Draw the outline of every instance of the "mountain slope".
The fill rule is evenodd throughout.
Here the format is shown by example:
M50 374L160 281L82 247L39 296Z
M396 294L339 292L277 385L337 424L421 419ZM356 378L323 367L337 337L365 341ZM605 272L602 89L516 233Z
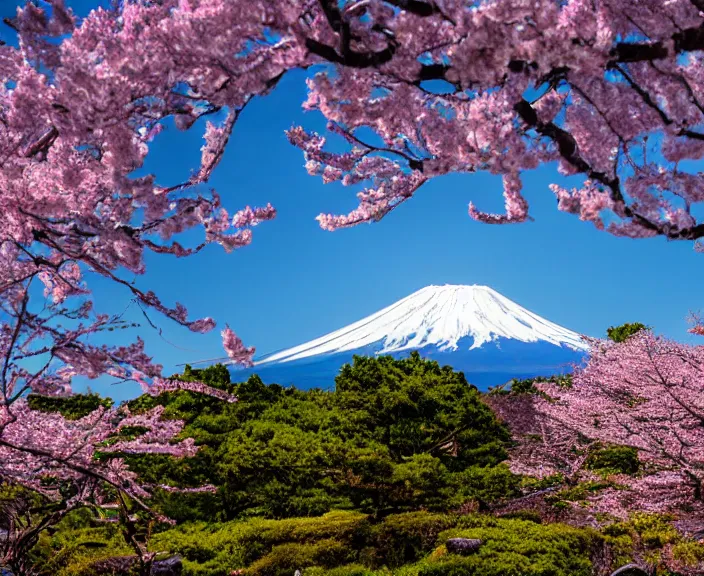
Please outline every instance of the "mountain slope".
M265 381L296 385L305 388L316 386L328 387L333 385L334 377L342 364L351 361L353 354L390 354L397 357L406 355L414 350L464 372L469 381L481 387L499 384L513 377L526 377L563 372L573 363L582 360L587 347L578 334L557 325L529 311L486 286L466 286L447 285L427 287L353 324L301 345L265 356L258 360L253 369L234 372L233 377L240 379L250 373L258 373Z

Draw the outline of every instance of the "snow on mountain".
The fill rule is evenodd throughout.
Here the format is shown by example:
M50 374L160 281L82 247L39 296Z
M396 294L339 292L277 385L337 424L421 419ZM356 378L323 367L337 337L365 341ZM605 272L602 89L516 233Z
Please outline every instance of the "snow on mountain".
M369 355L389 354L398 358L406 356L416 349L423 357L463 372L470 383L481 389L504 383L513 378L526 378L566 372L585 358L587 347L578 334L557 325L527 310L488 287L447 285L427 287L353 324L301 345L259 358L252 369L232 368L234 381L242 381L256 372L264 382L296 386L302 389L315 387L330 388L342 365L352 361L354 355Z
M393 354L409 350L432 348L439 352L456 352L463 346L469 351L477 349L489 342L499 343L503 339L527 343L543 342L577 351L586 351L586 346L578 334L557 325L531 312L486 286L445 285L426 287L381 310L346 327L301 345L269 355L256 362L255 366L278 364L374 347L377 354Z

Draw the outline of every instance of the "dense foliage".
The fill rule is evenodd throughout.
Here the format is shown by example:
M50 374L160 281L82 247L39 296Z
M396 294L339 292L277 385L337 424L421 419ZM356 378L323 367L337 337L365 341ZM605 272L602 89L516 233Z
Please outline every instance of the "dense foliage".
M201 448L194 457L179 461L152 455L131 459L132 467L151 483L159 484L168 479L176 485L213 484L221 488L216 495L160 493L159 499L165 513L175 518L229 519L254 515L276 518L317 515L335 508L354 509L377 515L421 508L444 511L472 500L487 503L515 493L518 479L499 463L506 458L508 431L481 400L481 395L458 373L413 354L407 359L356 357L353 364L342 367L334 392L265 386L256 375L242 384L230 384L230 373L220 365L201 370L187 368L182 378L199 380L237 395L238 403L227 404L182 390L155 398L144 396L130 404L132 410L150 408L157 403L165 406L164 415L186 421L183 434L192 436Z
M264 384L256 376L243 383L230 383L230 372L220 364L203 370L186 369L179 380L202 382L227 394L237 394L241 401L230 404L184 390L137 398L129 404L135 414L161 406L165 417L184 421L183 435L190 435L201 448L194 456L178 460L153 454L133 456L130 463L146 484L160 483L150 504L180 521L177 527L158 526L145 544L153 553L182 555L185 576L226 576L236 569L254 576L289 576L299 568L305 576L471 575L484 576L600 576L627 562L659 567L659 574L694 576L704 563L704 547L682 522L697 515L647 515L638 499L618 509L626 514L619 520L599 511L599 501L610 502L649 475L636 447L587 440L564 447L547 427L535 440L553 452L572 452L561 457L575 469L536 477L513 474L503 460L527 457L518 417L510 420L514 440L489 407L497 399L525 408L548 400L542 390L549 386L567 393L575 384L572 378L513 382L484 396L465 381L463 375L413 354L408 359L358 357L340 370L335 391L304 390ZM88 510L67 515L55 531L45 532L30 556L39 576L92 576L102 559L131 554L119 524L99 522ZM101 400L92 395L48 402L33 400L39 408L79 415L79 408ZM453 537L478 538L483 543L476 553L466 557L451 553L444 543ZM163 482L179 486L215 484L215 492L172 492ZM17 502L15 493L7 490L0 504Z
M626 323L622 325L611 327L607 329L607 338L617 343L621 343L630 337L639 332L648 328L642 323L637 322L635 323Z
M695 575L697 563L704 559L704 545L682 537L673 527L669 517L636 513L629 521L612 524L601 530L582 528L507 515L503 517L474 514L466 515L420 511L390 515L380 520L356 511L333 511L322 516L276 520L258 518L218 523L197 521L156 534L151 543L153 549L163 552L163 558L177 552L183 559L184 576L227 576L234 570L244 569L248 576L291 576L295 570L302 570L305 576L389 576L393 575L418 576L433 574L491 576L592 576L609 574L616 567L632 562L659 567L659 576ZM86 518L68 518L53 536L46 535L33 553L39 576L93 576L94 567L101 559L129 553L116 526L86 527ZM475 555L465 557L450 553L445 544L450 537L478 538L483 544Z
M247 574L259 576L291 576L296 569L303 569L304 574L379 575L402 571L407 575L454 574L471 574L497 576L516 574L523 576L592 576L593 559L596 563L604 538L593 530L572 528L561 524L541 525L526 520L418 512L391 515L378 522L360 512L338 511L318 517L281 520L255 519L217 524L198 522L157 534L152 543L155 549L180 553L184 559L184 576L224 576L237 569L247 567ZM61 551L53 555L46 553L43 559L42 574L54 573L60 576L91 576L90 566L98 559L122 549L114 529L89 530L77 528L63 531L45 542L48 550ZM474 557L462 558L448 553L443 543L450 537L481 538L485 544Z
M30 394L27 398L27 404L30 409L46 412L57 412L64 416L67 420L76 420L87 416L92 412L102 407L107 408L112 407L113 403L111 399L107 398L103 398L97 394L91 393L79 394L64 397L45 396L37 394Z

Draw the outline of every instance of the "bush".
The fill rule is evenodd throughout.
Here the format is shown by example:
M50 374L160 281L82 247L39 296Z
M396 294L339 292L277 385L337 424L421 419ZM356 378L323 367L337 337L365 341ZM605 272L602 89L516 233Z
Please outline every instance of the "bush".
M455 524L456 518L448 515L425 512L422 511L389 516L380 524L374 527L371 534L371 545L373 549L373 557L367 556L366 561L377 566L385 565L391 567L397 567L410 562L414 562L433 549L440 533Z
M680 535L670 522L673 519L666 515L657 514L635 513L630 520L630 524L635 532L639 535L642 542L647 548L660 548L667 544L676 542L680 539Z
M30 409L45 412L56 412L60 413L69 420L76 420L86 416L101 407L109 408L113 405L113 401L108 398L104 398L95 393L81 394L75 394L63 397L45 396L31 393L27 397L27 402Z
M675 558L676 561L683 563L685 558L692 559L689 555L694 549L681 542L681 536L670 522L674 519L667 515L636 512L628 521L615 523L603 528L602 532L614 558L621 564L627 563L635 556L643 557L653 564L662 566L662 550L672 546L672 552L673 558L675 549L679 550L680 558ZM664 574L671 574L667 570Z
M695 566L704 562L704 544L697 542L683 542L673 546L672 553L674 560L688 567Z
M369 569L359 564L351 564L335 568L327 569L319 567L312 567L307 569L303 572L304 576L375 576L375 573Z
M498 518L486 515L439 514L423 511L391 515L376 523L370 517L356 512L336 511L320 517L276 520L258 518L217 524L191 523L156 534L152 541L152 549L183 556L183 576L225 576L234 570L243 569L248 576L289 576L301 569L304 576L444 576L451 575L504 576L592 576L592 554L602 553L605 544L609 546L612 558L624 565L633 555L633 541L639 534L650 543L671 542L677 552L676 561L684 565L698 561L701 547L675 541L666 517L640 515L625 523L615 524L607 528L603 536L594 531L557 524L538 524L535 518ZM50 561L43 566L39 576L89 576L91 563L103 557L132 553L124 545L116 527L65 529L50 542L43 542ZM478 552L467 558L447 553L444 542L451 537L479 538L483 542Z
M91 565L96 562L110 557L133 554L134 552L126 543L117 525L111 524L98 528L92 527L73 528L68 527L75 522L75 512L59 523L59 530L51 537L47 532L41 535L39 543L32 551L34 569L38 574L56 576L93 576Z
M340 564L345 564L354 560L355 553L345 544L332 539L327 539L312 543L288 543L275 546L269 553L254 563L248 568L247 573L253 576L290 576L296 570L313 566L324 567L333 567Z
M562 490L558 492L545 497L546 502L558 507L564 507L565 502L578 502L586 500L592 494L606 488L614 487L613 483L605 481L586 481L578 484L570 488Z
M459 519L457 527L440 534L440 540L458 537L481 539L482 544L477 553L465 558L449 554L439 555L436 560L430 560L418 573L428 576L470 575L475 574L483 576L507 576L511 575L530 576L592 576L591 555L601 542L599 535L592 530L575 528L560 524L539 525L531 521L495 518L486 516L467 516Z
M537 524L542 524L542 519L540 515L536 512L529 510L516 510L518 511L509 512L501 515L500 517L506 519L515 519L533 522Z
M474 466L456 474L453 483L457 496L463 501L455 503L459 505L469 500L475 500L485 503L492 503L509 498L520 496L521 477L512 473L504 463L497 466L490 466L484 467Z
M255 565L260 574L269 574L286 566L282 556L286 552L312 565L330 565L323 550L315 547L321 542L325 542L337 551L337 543L346 550L353 550L359 547L357 543L367 532L367 516L356 512L336 511L320 517L277 520L256 519L218 524L192 523L155 535L151 549L181 554L184 559L184 576L221 576L229 571ZM348 563L346 557L339 557L335 551L334 555L338 564Z
M597 450L590 455L586 462L586 467L592 470L610 474L634 474L638 472L640 468L640 463L637 449L625 446L613 446Z

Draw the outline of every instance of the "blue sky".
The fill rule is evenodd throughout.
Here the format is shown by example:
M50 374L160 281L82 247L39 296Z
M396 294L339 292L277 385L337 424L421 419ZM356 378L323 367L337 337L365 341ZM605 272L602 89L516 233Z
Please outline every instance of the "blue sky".
M565 183L552 165L524 175L525 190L535 222L509 226L491 226L471 221L466 212L470 199L482 210L501 210L501 180L488 174L454 175L427 183L415 197L379 223L331 233L320 229L314 217L321 212L343 213L355 207L355 190L307 176L301 152L286 141L284 130L295 124L322 130L321 117L300 111L305 96L304 73L286 75L272 96L254 101L241 117L224 158L210 182L232 213L243 206L271 203L279 210L277 219L255 228L253 245L228 255L218 246L210 246L197 256L181 259L149 254L146 274L138 279L139 286L155 290L166 303L183 302L193 317L214 316L220 329L226 322L261 354L295 345L348 324L430 284L485 284L547 319L581 333L600 337L608 326L636 320L654 326L656 331L684 341L697 341L686 334L688 312L704 309L704 255L695 254L691 244L668 242L661 239L633 240L612 237L556 209L556 200L548 188L550 182ZM172 374L180 363L223 355L218 331L198 336L153 313L151 318L164 332L160 337L133 307L126 316L144 324L140 329L119 335L122 340L140 333L149 351ZM164 185L180 181L199 163L202 134L198 126L185 134L170 127L156 139L146 168ZM94 284L97 308L110 312L122 311L129 303L128 293L99 279ZM67 2L83 13L96 2ZM12 2L2 3L0 17L12 15ZM132 393L129 387L108 392L119 398Z

